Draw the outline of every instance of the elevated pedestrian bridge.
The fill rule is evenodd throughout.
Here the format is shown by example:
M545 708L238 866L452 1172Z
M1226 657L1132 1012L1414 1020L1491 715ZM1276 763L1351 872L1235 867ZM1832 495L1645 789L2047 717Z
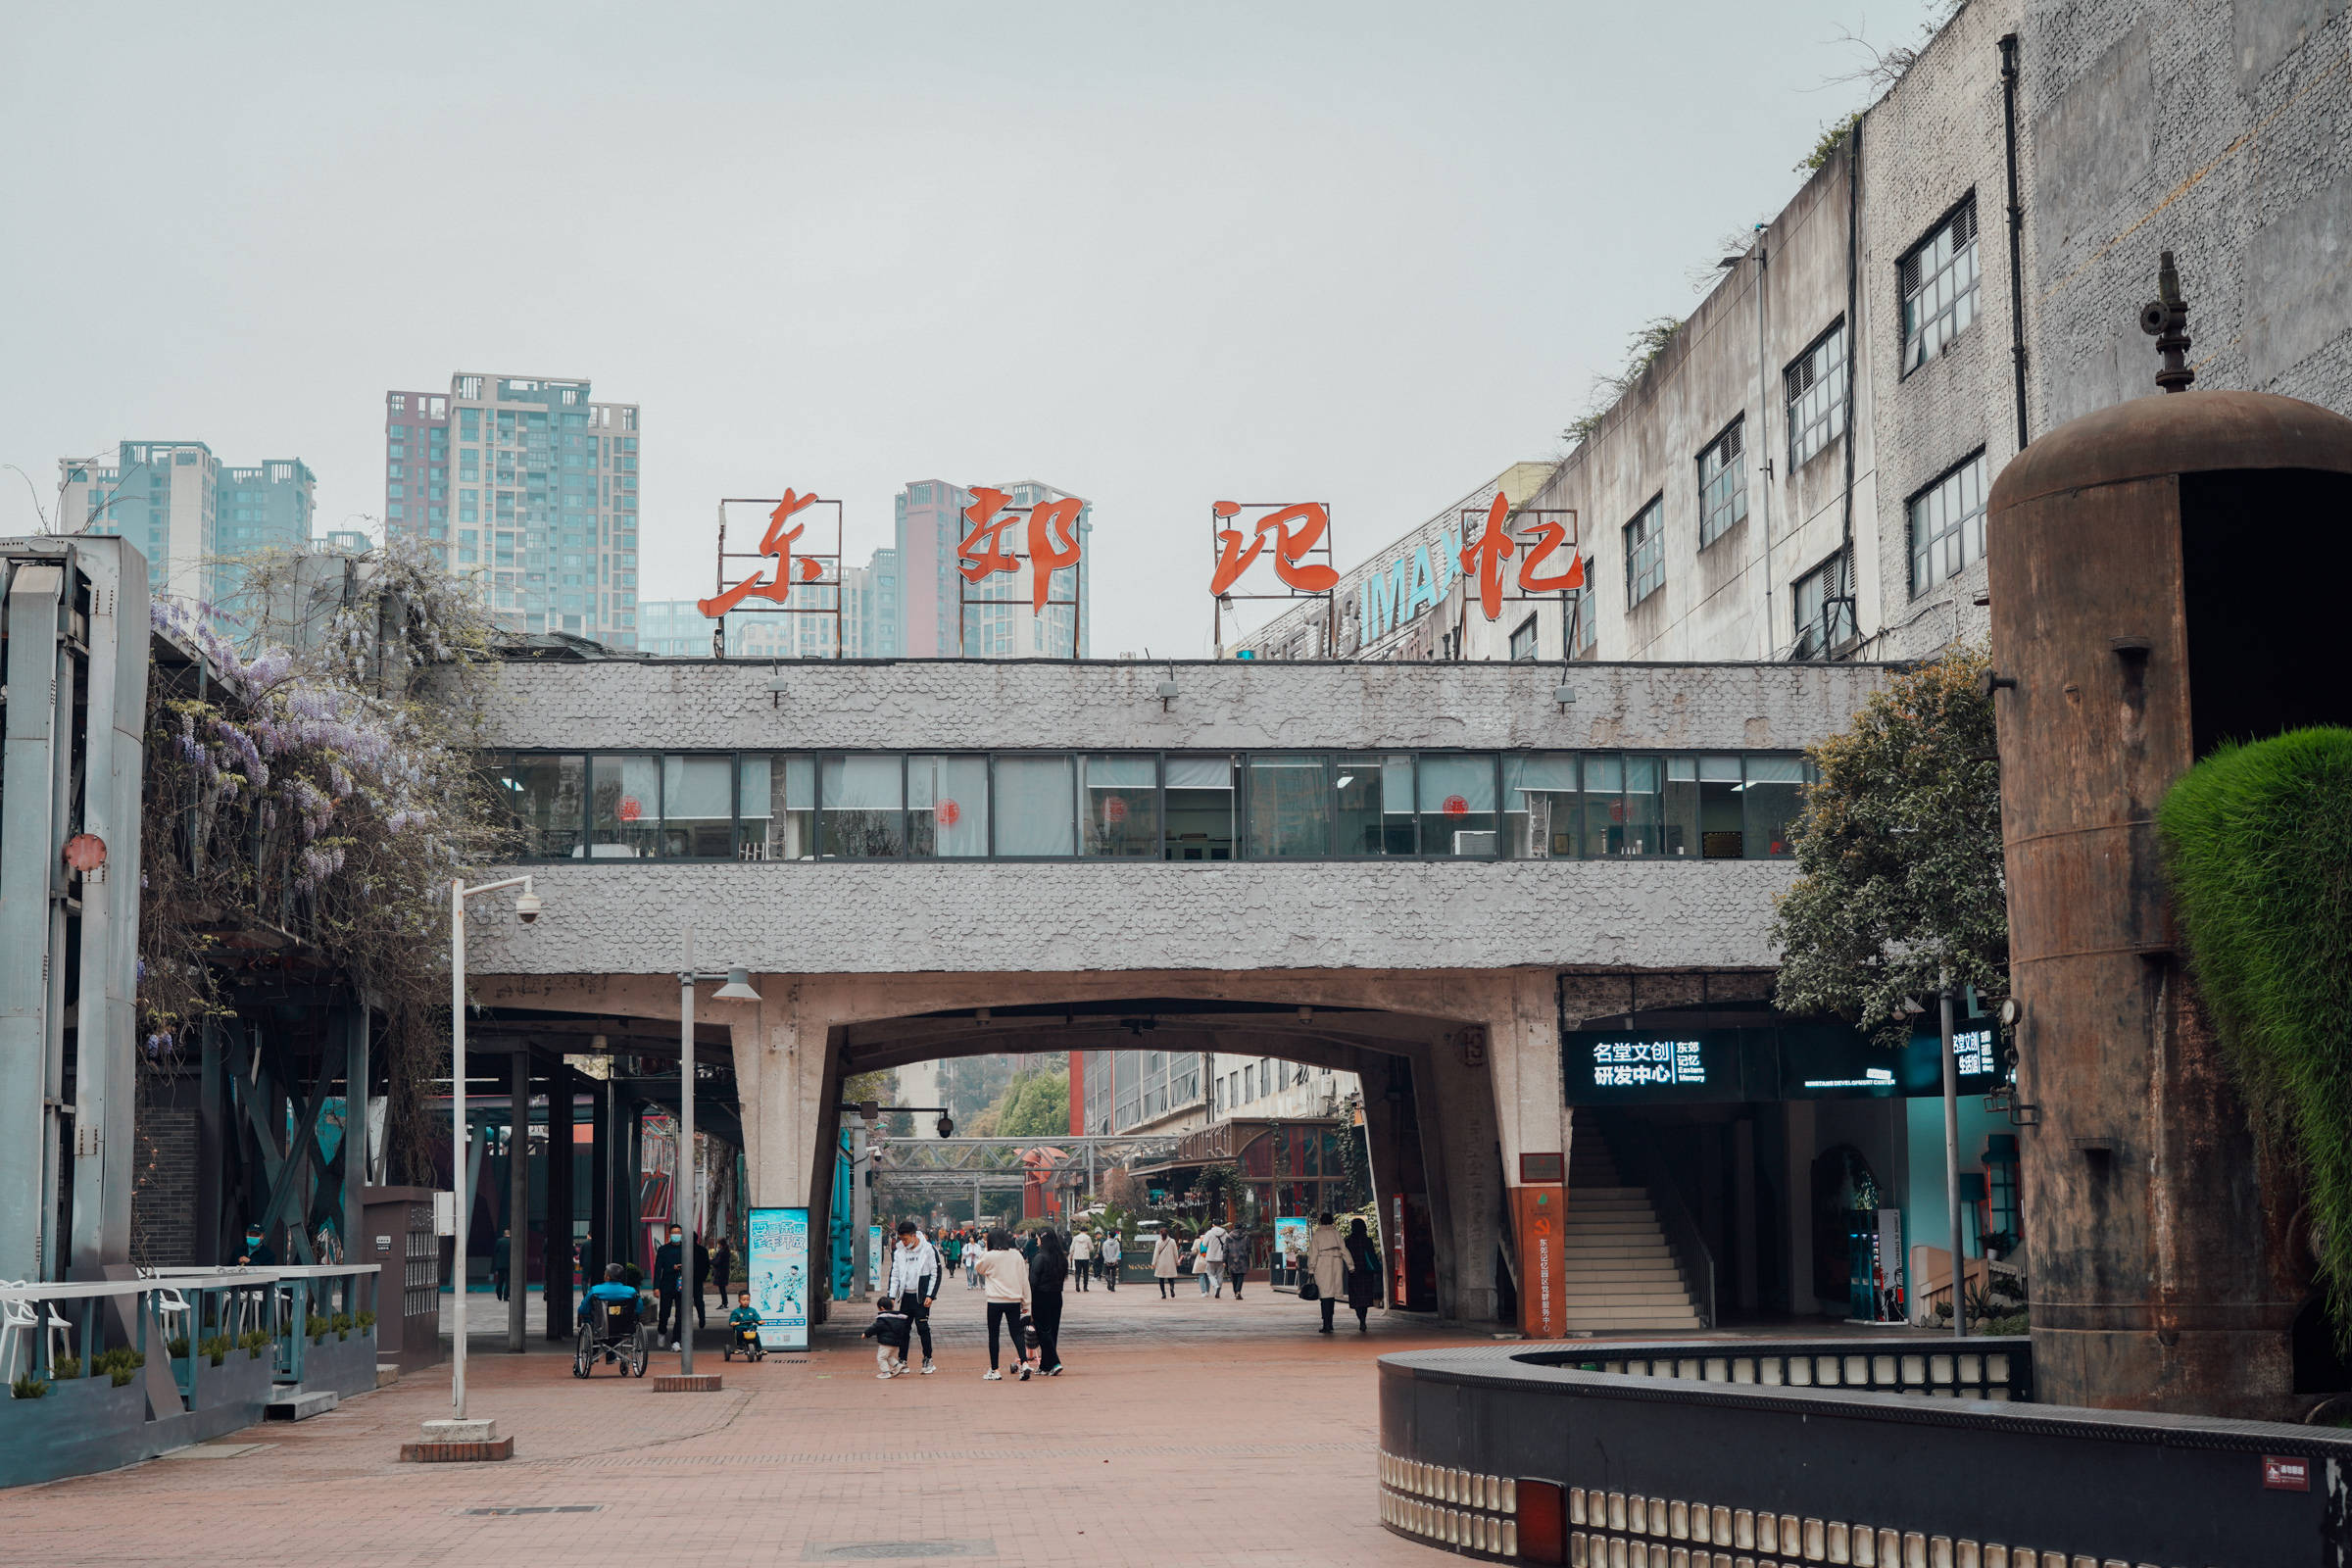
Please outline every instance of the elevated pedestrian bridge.
M1872 665L817 661L520 660L494 668L484 696L483 759L511 818L514 873L532 873L546 912L528 927L490 907L474 922L473 995L505 1015L676 1018L679 970L692 968L748 968L760 1003L705 1006L731 1034L756 1202L824 1205L840 1079L850 1070L962 1054L1130 1047L1144 1003L1158 1050L1236 1050L1341 1066L1394 1089L1370 1105L1376 1186L1425 1204L1435 1305L1467 1318L1492 1315L1507 1186L1522 1154L1566 1151L1557 985L1570 972L1760 975L1772 968L1772 903L1792 876L1788 829L1800 807L1805 747L1840 729L1884 673Z

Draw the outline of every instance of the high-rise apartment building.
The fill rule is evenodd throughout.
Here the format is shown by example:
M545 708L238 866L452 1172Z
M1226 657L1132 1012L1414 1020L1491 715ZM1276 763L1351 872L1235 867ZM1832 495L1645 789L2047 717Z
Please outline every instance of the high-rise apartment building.
M965 584L956 566L967 526L962 514L974 501L970 490L942 480L912 482L896 499L896 560L903 639L899 652L906 657L1066 658L1085 656L1093 634L1087 611L1092 570L1085 546L1092 529L1091 504L1081 508L1076 534L1082 551L1080 564L1054 572L1049 598L1064 602L1033 615L1028 567ZM1074 497L1040 481L1020 481L996 487L1009 494L1008 506L1024 508ZM1015 533L1013 546L1026 554L1026 543Z
M501 622L521 631L563 631L623 648L638 646L636 594L639 452L638 406L594 402L589 381L459 372L446 393L393 391L387 394L385 510L387 537L420 540L452 572L475 581Z
M315 476L300 459L270 460L246 468L222 466L206 443L195 441L122 441L111 466L89 460L63 460L60 527L65 531L120 535L130 539L149 562L150 592L173 598L189 608L212 607L233 621L245 580L241 559L272 550L299 550L309 541L315 513Z

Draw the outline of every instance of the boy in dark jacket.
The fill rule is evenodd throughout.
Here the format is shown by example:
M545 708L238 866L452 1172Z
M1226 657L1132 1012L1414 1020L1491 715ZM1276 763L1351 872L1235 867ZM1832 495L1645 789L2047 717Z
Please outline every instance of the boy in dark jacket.
M907 1371L906 1352L910 1340L911 1318L899 1309L896 1298L877 1298L877 1311L873 1321L860 1337L877 1340L877 1379L888 1380Z

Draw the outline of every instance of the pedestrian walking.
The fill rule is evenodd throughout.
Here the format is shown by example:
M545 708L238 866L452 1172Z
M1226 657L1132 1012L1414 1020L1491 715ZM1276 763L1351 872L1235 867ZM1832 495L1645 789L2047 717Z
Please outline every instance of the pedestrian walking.
M1014 1357L1024 1381L1029 1375L1024 1358L1023 1322L1032 1298L1028 1265L1010 1234L999 1228L988 1233L985 1250L976 1266L984 1285L990 1366L984 1381L1002 1381L1000 1332L1009 1327Z
M935 1371L929 1314L942 1275L941 1257L912 1219L904 1219L896 1227L897 1242L891 1251L889 1276L884 1288L885 1295L896 1298L913 1332L919 1337L922 1353L921 1375L930 1375Z
M1231 1284L1235 1300L1242 1299L1244 1283L1250 1268L1252 1240L1247 1233L1235 1232L1228 1235L1225 1246L1225 1257L1223 1267L1225 1282Z
M692 1304L698 1330L706 1326L705 1293L711 1265L710 1250L697 1238L693 1250L693 1284ZM684 1332L684 1311L680 1311L680 1331Z
M684 1330L684 1313L680 1306L681 1262L683 1255L683 1233L681 1227L673 1226L668 1229L666 1242L657 1250L655 1261L655 1282L660 1303L657 1337L667 1341L668 1348L677 1348L677 1342L670 1326L673 1310L677 1315L679 1332Z
M1367 1312L1379 1298L1381 1283L1381 1260L1362 1218L1352 1220L1346 1244L1349 1265L1348 1277L1348 1303L1358 1319L1359 1333L1367 1332Z
M1106 1231L1101 1248L1100 1268L1106 1290L1115 1292L1118 1282L1118 1272L1123 1250L1118 1230L1114 1227Z
M710 1286L722 1304L726 1301L733 1265L733 1254L730 1241L722 1235L710 1250Z
M1162 1298L1174 1298L1176 1282L1179 1276L1181 1261L1184 1255L1183 1249L1171 1233L1162 1231L1155 1240L1152 1255L1152 1269Z
M1089 1289L1089 1281L1094 1259L1094 1242L1090 1233L1082 1229L1074 1233L1071 1242L1069 1262L1073 1282L1077 1290L1083 1292Z
M1039 1341L1038 1366L1043 1376L1059 1376L1063 1368L1058 1349L1058 1338L1062 1317L1064 1283L1070 1272L1059 1236L1050 1230L1042 1235L1037 1257L1030 1267L1031 1318Z
M1223 1273L1228 1233L1221 1223L1212 1223L1200 1236L1198 1246L1197 1267L1201 1275L1201 1296L1213 1296L1222 1298L1224 1286Z
M986 1248L985 1239L976 1227L966 1235L962 1259L965 1273L967 1291L977 1288L979 1284L979 1265L985 1253Z
M490 1267L496 1299L503 1301L509 1298L512 1248L511 1229L502 1229L492 1248Z
M1307 1250L1307 1267L1318 1296L1322 1321L1318 1333L1333 1333L1334 1314L1338 1298L1347 1291L1348 1254L1331 1213L1325 1210L1310 1233Z

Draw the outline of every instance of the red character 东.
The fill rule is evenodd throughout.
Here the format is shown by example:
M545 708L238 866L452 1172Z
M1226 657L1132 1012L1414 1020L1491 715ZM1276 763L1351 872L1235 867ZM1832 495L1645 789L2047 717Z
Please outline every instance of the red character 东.
M1220 550L1211 584L1211 595L1223 595L1242 576L1265 547L1269 532L1275 537L1274 569L1278 579L1295 590L1319 594L1335 586L1339 575L1331 566L1318 564L1301 564L1302 558L1321 538L1329 523L1328 512L1321 504L1303 503L1281 508L1258 518L1253 537L1244 551L1244 534L1236 527L1217 531ZM1215 502L1214 516L1230 519L1241 511L1239 503Z
M773 578L763 583L758 571L714 598L696 602L701 614L718 619L748 597L758 597L779 603L788 602L796 574L800 582L814 582L823 575L818 562L804 559L795 563L791 548L805 530L805 524L785 525L793 515L818 500L813 494L800 495L788 488L782 500L771 513L759 552L776 561Z

